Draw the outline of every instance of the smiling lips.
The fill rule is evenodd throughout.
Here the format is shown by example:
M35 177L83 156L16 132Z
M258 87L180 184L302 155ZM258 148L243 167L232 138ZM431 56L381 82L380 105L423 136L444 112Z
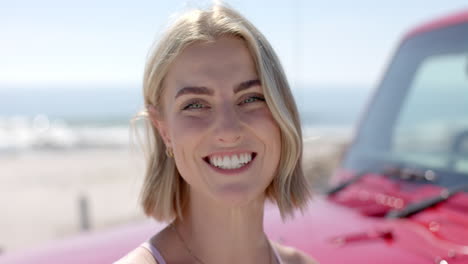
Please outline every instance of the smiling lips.
M215 154L206 157L203 159L211 165L217 168L227 170L232 170L241 168L245 166L251 162L255 157L257 153L251 152L243 152L245 153L240 153L228 155L219 155Z

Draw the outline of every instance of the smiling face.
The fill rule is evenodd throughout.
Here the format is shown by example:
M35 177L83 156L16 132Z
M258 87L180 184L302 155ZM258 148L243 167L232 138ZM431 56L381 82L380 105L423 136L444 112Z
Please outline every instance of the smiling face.
M164 80L162 97L163 111L161 118L155 118L153 111L152 118L167 146L173 149L176 165L181 175L189 185L191 195L199 195L237 205L261 197L276 173L279 162L281 149L280 130L265 101L262 87L251 55L243 40L235 37L222 37L213 42L197 42L189 46L174 60Z

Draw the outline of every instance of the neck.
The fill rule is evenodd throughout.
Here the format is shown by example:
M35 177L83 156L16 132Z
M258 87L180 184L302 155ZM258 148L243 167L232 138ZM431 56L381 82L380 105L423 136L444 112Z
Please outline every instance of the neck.
M175 220L174 225L187 246L197 258L206 264L213 263L268 263L271 252L270 246L263 230L263 215L265 198L261 197L243 205L228 207L201 195L192 194L191 192L188 206L185 208L183 220Z

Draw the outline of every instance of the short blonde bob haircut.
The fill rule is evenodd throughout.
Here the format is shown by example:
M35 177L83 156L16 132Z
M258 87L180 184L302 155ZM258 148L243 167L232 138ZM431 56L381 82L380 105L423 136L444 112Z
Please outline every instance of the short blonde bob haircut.
M145 120L146 142L139 144L145 148L147 166L140 198L145 214L154 218L159 221L170 221L176 218L182 218L182 210L188 199L188 185L180 175L175 165L174 159L167 156L164 142L157 129L151 123L148 108L151 104L158 112L162 112L161 102L163 81L172 63L185 48L193 43L215 41L222 36L234 36L244 40L252 55L268 106L281 131L281 149L280 160L276 174L266 190L266 197L277 204L283 219L294 214L294 209L304 210L310 197L309 185L302 169L302 136L299 115L284 72L278 58L273 49L264 36L250 22L237 12L224 4L215 4L206 10L197 9L188 11L180 16L169 26L156 44L150 51L145 70L143 84L144 101L146 108L135 116L132 120L132 128L136 128L134 121L141 119Z

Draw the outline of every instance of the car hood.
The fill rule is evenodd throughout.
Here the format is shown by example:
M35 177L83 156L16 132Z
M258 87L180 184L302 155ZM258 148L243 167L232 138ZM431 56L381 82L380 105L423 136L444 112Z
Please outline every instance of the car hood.
M440 263L444 260L451 264L456 263L468 263L468 225L457 225L458 239L448 239L439 232L435 232L435 223L441 216L432 210L418 214L418 218L414 217L406 219L389 219L381 217L369 217L350 207L341 205L324 196L317 196L300 217L296 217L292 220L283 222L277 211L271 207L266 212L265 230L273 240L298 248L312 256L321 263L378 263L382 264L399 263ZM442 222L436 222L440 230L454 227L454 223Z

